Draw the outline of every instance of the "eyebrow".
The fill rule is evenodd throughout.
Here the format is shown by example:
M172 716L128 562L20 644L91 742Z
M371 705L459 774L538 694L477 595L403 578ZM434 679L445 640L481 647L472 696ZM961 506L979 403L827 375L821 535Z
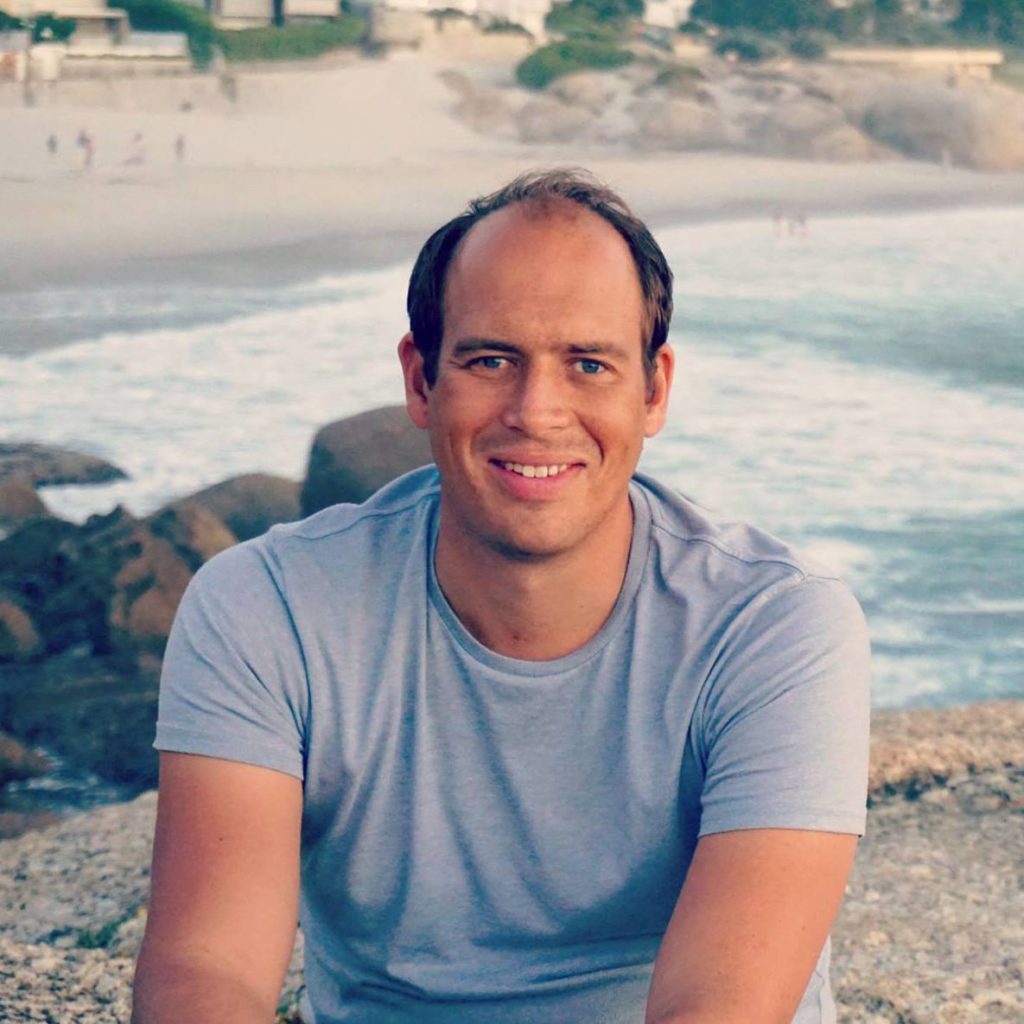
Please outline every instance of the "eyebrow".
M456 342L452 350L452 356L459 357L483 351L499 352L511 354L522 354L522 348L509 342L486 338L470 337ZM613 342L596 341L587 343L572 343L565 346L568 353L576 355L602 355L624 360L628 358L628 353L624 347Z

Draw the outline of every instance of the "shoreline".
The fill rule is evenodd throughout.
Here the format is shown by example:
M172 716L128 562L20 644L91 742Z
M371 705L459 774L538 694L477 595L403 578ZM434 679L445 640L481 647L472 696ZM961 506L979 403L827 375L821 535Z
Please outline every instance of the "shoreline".
M808 216L883 216L967 208L1024 205L1024 175L990 175L904 162L840 165L721 154L557 158L556 154L532 151L438 164L438 179L420 188L426 169L418 164L391 164L374 172L361 168L303 170L280 182L280 172L254 168L185 170L174 181L152 176L145 189L93 180L11 182L0 178L0 204L18 213L0 227L0 301L26 299L42 304L53 290L148 289L169 294L191 287L271 289L412 262L427 234L462 208L469 197L483 193L527 168L568 163L582 164L619 189L656 233L673 227L771 216L776 209L798 210ZM98 336L106 326L102 316L75 320L27 316L0 337L0 356L21 357ZM48 207L68 208L82 215L58 237L36 229ZM143 330L168 326L168 315L142 314L110 320L109 330ZM207 314L189 315L187 308L174 318L175 327L214 322ZM261 213L262 196L271 185L276 191L274 210ZM217 217L198 225L190 212L217 210Z

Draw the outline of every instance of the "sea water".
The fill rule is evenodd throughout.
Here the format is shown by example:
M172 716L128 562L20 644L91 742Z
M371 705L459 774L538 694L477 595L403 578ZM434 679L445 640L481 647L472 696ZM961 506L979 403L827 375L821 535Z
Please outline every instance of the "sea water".
M1024 207L816 218L804 230L764 218L678 227L658 233L676 273L676 312L671 339L679 358L669 426L648 445L641 465L725 519L746 519L800 546L840 571L865 606L875 646L875 705L949 704L1003 696L1024 697L1024 227ZM394 345L405 328L404 295L409 265L273 288L168 287L68 289L0 297L0 338L24 334L41 317L55 318L80 332L82 318L109 325L91 338L34 355L0 357L0 436L63 444L105 455L130 473L131 480L108 486L47 489L44 498L57 513L77 519L122 503L139 514L236 473L258 470L301 478L314 430L333 419L403 399Z

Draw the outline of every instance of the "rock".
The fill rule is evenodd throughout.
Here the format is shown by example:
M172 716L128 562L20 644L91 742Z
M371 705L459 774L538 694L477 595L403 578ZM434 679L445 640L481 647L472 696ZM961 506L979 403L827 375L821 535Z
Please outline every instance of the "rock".
M36 777L47 773L51 767L47 759L30 750L12 736L0 731L0 788L10 782Z
M47 655L85 644L93 654L101 656L118 653L132 661L143 655L161 655L176 608L195 568L207 557L235 542L231 533L210 513L196 506L186 510L166 510L154 524L136 520L121 507L106 516L92 516L83 527L57 520L33 520L0 543L0 585L31 619Z
M137 790L157 785L157 756L152 746L155 729L159 677L154 669L145 670L114 657L98 658L70 652L35 665L5 666L0 678L0 726L26 744L43 746L57 754L72 768L95 773L104 780Z
M810 143L808 155L813 159L840 162L853 162L867 160L877 155L878 147L860 131L851 124L841 124L812 139Z
M516 125L520 141L527 143L558 143L570 141L578 137L592 123L593 117L587 110L544 96L529 101L516 112Z
M127 478L127 474L116 466L100 458L59 447L25 442L21 443L0 443L0 480L17 476L28 478L36 487L71 484L92 484L105 483Z
M237 537L217 514L211 511L206 503L199 503L198 496L165 508L145 519L145 525L154 537L167 541L175 552L193 573L205 562L221 551L237 543ZM222 504L231 505L231 495L224 491ZM295 497L297 506L297 485L295 485Z
M333 504L345 502L362 502L381 487L402 474L432 461L427 435L412 424L403 406L392 406L374 410L331 423L318 431L311 448L306 477L300 499L302 515L307 516Z
M16 526L31 518L50 514L45 504L39 496L29 478L20 476L0 477L0 529Z
M724 140L722 119L716 107L694 99L675 98L664 101L642 100L635 103L629 109L636 123L638 144L646 148L677 150L713 148L722 144Z
M251 473L230 478L187 497L181 501L201 506L220 519L238 540L243 541L260 535L276 524L293 521L300 518L299 483L285 478L263 473Z
M824 136L846 126L846 120L840 108L834 104L812 97L801 96L771 107L766 115L751 131L749 137L758 151L774 155L807 158L813 155L816 143Z
M10 598L0 594L0 662L20 662L32 660L41 653L42 647L40 638L30 617L20 605Z
M908 156L938 162L948 161L959 166L988 171L1015 171L1024 169L1024 96L995 85L957 88L931 83L913 83L903 82L880 91L864 110L862 127L867 135Z
M565 104L580 108L592 114L601 114L616 94L618 83L614 77L606 73L582 71L559 77L547 87L546 93Z

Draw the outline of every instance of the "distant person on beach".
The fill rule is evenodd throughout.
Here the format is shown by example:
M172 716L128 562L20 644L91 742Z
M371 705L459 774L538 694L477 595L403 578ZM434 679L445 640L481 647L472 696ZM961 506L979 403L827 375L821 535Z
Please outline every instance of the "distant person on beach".
M472 204L426 240L412 272L407 301L410 329L398 345L409 418L428 434L436 464L402 476L361 505L339 505L221 553L199 570L181 603L165 655L156 742L162 763L150 910L135 980L134 1022L272 1022L299 919L305 933L305 1021L369 1024L577 1024L834 1022L827 940L865 823L868 734L868 640L860 607L837 577L751 525L716 523L702 507L635 469L645 441L665 425L676 358L668 342L673 276L653 235L614 192L581 172L560 170L526 175Z
M184 134L178 134L175 140L174 147L175 158L177 163L181 165L184 161L186 152L186 142Z
M46 146L49 156L52 158L56 157L59 149L59 142L57 136L52 133L47 137Z
M83 128L79 132L76 138L76 144L82 151L82 161L84 169L89 169L93 166L95 151L95 144L90 134Z

